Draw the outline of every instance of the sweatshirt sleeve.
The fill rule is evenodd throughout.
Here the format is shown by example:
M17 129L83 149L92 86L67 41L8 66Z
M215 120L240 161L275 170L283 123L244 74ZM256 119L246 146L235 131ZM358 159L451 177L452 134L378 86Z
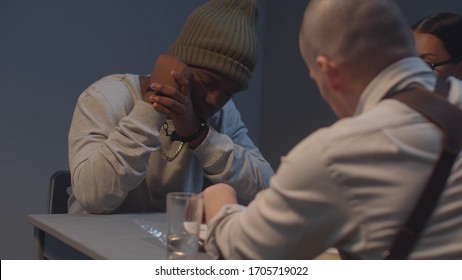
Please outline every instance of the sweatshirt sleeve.
M209 120L210 130L205 140L197 147L192 151L199 159L207 178L213 183L226 183L234 187L238 195L238 199L239 203L246 205L254 198L257 192L268 187L270 177L275 173L269 164L247 134L248 130L242 121L239 113L233 102L230 101L222 108L223 109Z
M159 134L159 129L164 120L163 116L158 113L148 104L140 100L134 100L122 82L112 80L105 83L100 81L87 89L79 98L74 113L70 129L68 141L69 149L69 160L72 177L73 192L80 205L89 213L100 213L109 212L117 208L125 199L129 191L137 187L145 177L150 153L158 150L160 145Z

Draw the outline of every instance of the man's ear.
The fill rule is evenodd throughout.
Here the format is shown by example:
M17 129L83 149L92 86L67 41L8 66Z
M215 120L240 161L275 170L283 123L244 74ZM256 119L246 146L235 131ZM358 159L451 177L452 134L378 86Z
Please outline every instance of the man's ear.
M316 58L316 62L322 74L324 75L328 85L330 86L332 90L337 91L339 91L340 87L341 79L341 74L339 70L339 68L336 62L332 60L328 57L323 55L321 55Z

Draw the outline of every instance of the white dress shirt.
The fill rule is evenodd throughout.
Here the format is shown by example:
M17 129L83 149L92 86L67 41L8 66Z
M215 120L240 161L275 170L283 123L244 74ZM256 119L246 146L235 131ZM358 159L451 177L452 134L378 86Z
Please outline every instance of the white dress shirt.
M362 95L353 117L340 120L331 126L317 131L299 143L281 161L280 167L270 181L270 188L258 194L255 200L246 207L235 205L226 205L210 224L205 247L211 256L229 259L312 259L331 246L364 259L381 259L384 251L389 247L399 228L407 218L422 190L439 155L441 144L441 132L435 125L427 121L423 116L396 100L381 100L389 90L398 90L416 82L432 91L436 80L430 69L417 56L400 60L382 71L367 87ZM435 211L410 257L414 259L462 259L462 168L459 156L445 190ZM462 82L452 77L449 101L461 107Z

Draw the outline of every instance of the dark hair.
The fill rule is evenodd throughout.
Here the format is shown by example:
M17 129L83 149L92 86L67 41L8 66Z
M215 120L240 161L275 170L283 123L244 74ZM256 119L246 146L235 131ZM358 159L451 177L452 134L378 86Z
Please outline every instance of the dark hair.
M434 14L420 20L413 25L412 28L415 31L431 34L437 37L442 41L444 46L446 50L452 58L462 58L462 17L456 14L452 13L444 12L446 13L440 13Z

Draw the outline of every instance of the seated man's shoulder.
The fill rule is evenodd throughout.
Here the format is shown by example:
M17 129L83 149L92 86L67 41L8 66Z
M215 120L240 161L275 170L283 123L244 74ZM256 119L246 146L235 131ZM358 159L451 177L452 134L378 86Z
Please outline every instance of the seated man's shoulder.
M98 80L92 84L82 93L81 98L88 98L88 97L100 99L108 99L113 100L118 97L124 99L132 99L133 97L129 90L127 86L127 81L136 92L137 85L134 83L137 83L137 76L129 74L114 74L112 75L106 76ZM124 79L126 80L124 83Z
M136 86L132 84L137 80L134 79L138 77L136 75L128 74L114 74L103 77L92 84L88 87L87 91L90 89L96 90L102 92L106 89L122 88L122 89L126 90L124 83L124 80L126 80L133 86L131 87L135 87Z
M128 114L134 107L137 100L141 98L137 92L139 91L138 76L129 74L114 74L102 78L92 84L82 92L78 99L78 103L80 107L91 108L98 110L102 108L106 108L121 115L120 117Z

